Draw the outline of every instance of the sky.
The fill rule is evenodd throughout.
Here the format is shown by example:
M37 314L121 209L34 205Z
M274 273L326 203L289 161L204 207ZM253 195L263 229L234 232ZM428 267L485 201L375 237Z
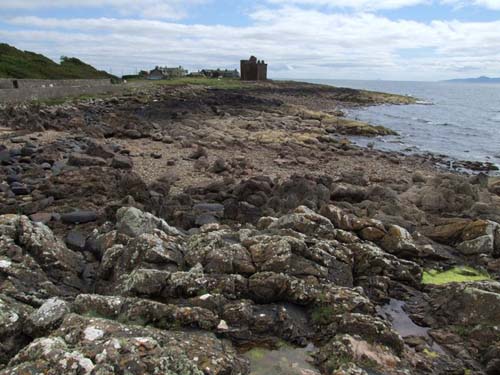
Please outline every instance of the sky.
M254 55L268 63L270 79L370 79L399 80L437 80L485 75L500 77L500 0L174 0L0 0L0 41L13 45L20 49L41 53L57 61L62 56L77 57L99 68L117 75L129 74L156 66L183 66L192 71L204 68L239 68L239 61Z

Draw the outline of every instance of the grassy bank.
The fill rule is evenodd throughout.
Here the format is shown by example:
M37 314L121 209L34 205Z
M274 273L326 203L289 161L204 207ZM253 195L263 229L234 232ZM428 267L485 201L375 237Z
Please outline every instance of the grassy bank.
M117 78L103 71L100 71L76 58L62 57L59 65L55 62L43 55L27 51L21 51L7 44L0 44L0 78L35 79L114 79Z

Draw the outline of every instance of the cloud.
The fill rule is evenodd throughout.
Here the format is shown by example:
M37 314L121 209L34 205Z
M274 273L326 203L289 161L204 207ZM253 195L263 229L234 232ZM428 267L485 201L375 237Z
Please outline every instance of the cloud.
M267 0L271 3L283 5L295 5L320 6L347 8L352 8L367 11L389 9L397 9L405 7L431 3L432 0Z
M500 22L469 22L447 21L420 22L408 20L394 20L377 14L360 12L348 13L293 6L284 6L277 9L261 8L250 13L249 26L208 25L145 19L91 18L75 18L69 19L20 16L4 20L10 26L0 31L0 38L21 48L44 53L54 58L63 55L76 56L103 69L112 68L116 74L127 73L157 65L183 65L194 70L207 67L236 68L240 59L253 54L270 62L271 76L286 78L336 78L438 79L455 77L466 70L480 74L494 74L500 71Z
M180 19L186 17L189 8L196 5L205 3L209 0L87 0L83 1L79 0L51 0L47 1L35 0L0 0L0 9L13 10L35 10L55 8L60 8L64 9L71 8L88 8L105 9L110 8L122 15L139 15L145 18L156 19Z
M272 4L278 4L282 6L298 5L310 7L344 8L365 11L372 11L398 9L408 7L420 5L432 5L434 4L449 5L456 7L468 7L466 6L482 7L493 10L500 10L500 0L266 0Z
M442 0L443 4L449 4L454 5L460 7L473 6L482 7L493 10L500 10L500 1L498 0Z

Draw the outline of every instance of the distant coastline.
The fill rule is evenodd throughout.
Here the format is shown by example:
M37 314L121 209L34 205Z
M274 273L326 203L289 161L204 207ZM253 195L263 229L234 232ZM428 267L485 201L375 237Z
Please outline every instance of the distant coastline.
M447 80L443 82L458 83L491 83L496 84L500 83L500 78L493 78L484 76L480 76L482 77L474 78L457 79Z

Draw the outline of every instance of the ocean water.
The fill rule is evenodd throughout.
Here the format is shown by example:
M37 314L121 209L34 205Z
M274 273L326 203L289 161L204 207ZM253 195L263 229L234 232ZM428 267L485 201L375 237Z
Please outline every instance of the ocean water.
M387 105L350 110L346 113L348 117L374 124L386 126L398 132L400 136L380 137L374 139L358 138L354 141L362 146L372 142L378 149L418 153L430 152L461 160L490 162L500 166L500 84L488 84L433 82L360 81L334 80L308 80L309 82L327 84L335 86L378 91L413 96L428 104L420 104L403 106Z

